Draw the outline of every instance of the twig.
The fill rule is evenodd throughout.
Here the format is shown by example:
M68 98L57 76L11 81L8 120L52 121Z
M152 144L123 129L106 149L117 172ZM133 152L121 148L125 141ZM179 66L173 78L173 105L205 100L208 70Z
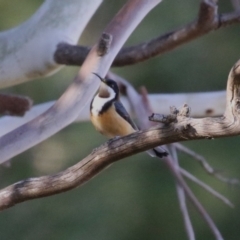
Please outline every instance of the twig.
M165 163L166 163L173 175L176 179L181 185L189 199L196 208L197 210L201 215L211 230L214 235L216 240L223 240L223 238L217 227L215 225L213 221L207 212L195 196L185 182L180 173L176 167L175 164L172 163L173 160L169 157L164 158Z
M221 200L227 205L233 208L234 208L234 207L233 203L224 196L219 193L212 188L208 185L203 182L190 173L184 169L180 168L180 173L181 171L182 175L186 177L192 181L199 185L207 191L211 193L212 195Z
M183 152L189 155L198 161L207 172L207 173L211 174L211 175L215 173L215 171L207 161L204 157L198 154L192 150L188 148L181 144L177 143L175 143L175 145L178 150Z
M186 203L186 199L184 190L182 186L181 186L178 181L176 184L176 188L179 202L181 212L182 212L183 217L185 225L185 229L187 233L188 237L189 240L195 240L195 235L193 227L191 221L188 211ZM181 169L179 168L177 152L175 147L172 143L171 146L169 148L176 168Z
M192 150L179 143L174 143L177 149L193 157L193 159L197 160L206 171L208 173L211 175L212 175L221 181L226 183L228 184L235 185L235 184L239 185L240 183L239 179L235 179L230 178L230 179L223 176L219 173L219 171L214 169L207 161L204 157L198 154Z

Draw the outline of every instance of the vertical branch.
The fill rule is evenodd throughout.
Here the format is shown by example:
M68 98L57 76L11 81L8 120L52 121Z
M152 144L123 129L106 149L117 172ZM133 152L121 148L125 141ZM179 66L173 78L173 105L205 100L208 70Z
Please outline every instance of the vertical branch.
M192 203L203 218L209 227L215 237L216 240L224 240L221 234L213 221L207 212L198 200L186 183L182 177L180 173L174 164L173 164L171 159L168 159L171 157L167 157L164 161L169 168L173 175L179 183L184 190L187 196Z
M195 235L194 231L190 218L187 207L186 203L186 199L184 190L182 187L179 183L180 182L176 182L176 188L179 202L180 208L181 211L183 216L185 227L186 232L189 240L195 240ZM172 143L169 147L174 163L177 168L179 168L178 159L176 148Z

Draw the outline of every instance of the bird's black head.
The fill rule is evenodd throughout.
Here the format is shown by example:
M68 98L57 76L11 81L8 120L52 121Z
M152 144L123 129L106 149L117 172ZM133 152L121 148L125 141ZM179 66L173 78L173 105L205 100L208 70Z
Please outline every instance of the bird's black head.
M109 79L105 79L104 83L108 86L113 89L116 94L119 94L119 89L117 83L113 80Z
M108 79L104 79L97 74L96 73L92 73L94 74L100 79L102 83L99 89L99 93L100 97L104 97L106 98L110 96L110 91L109 93L108 87L112 89L113 90L115 94L114 98L117 99L119 95L119 89L117 84L114 80Z

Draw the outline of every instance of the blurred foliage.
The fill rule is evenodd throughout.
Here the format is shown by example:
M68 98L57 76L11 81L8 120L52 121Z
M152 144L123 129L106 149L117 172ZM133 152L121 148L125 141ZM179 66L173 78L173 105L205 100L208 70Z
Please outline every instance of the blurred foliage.
M23 203L0 213L0 231L1 240L10 239L38 240L43 239L73 240L78 239L118 240L125 239L151 240L160 239L186 239L182 218L179 208L173 179L164 165L158 159L150 159L146 154L139 154L116 163L80 188L62 194ZM132 82L136 88L142 85L146 86L150 92L193 92L219 90L225 89L227 76L231 67L239 57L239 24L216 31L180 47L171 52L142 63L113 70ZM90 123L72 124L46 141L14 158L10 168L0 167L1 188L14 182L27 178L55 173L72 165L91 152L91 150L106 140L95 131ZM190 186L213 218L225 238L229 240L238 240L240 235L239 222L240 207L239 189L231 188L208 175L204 171L195 161L183 154L179 154L181 165L231 199L236 206L234 210L227 207L200 188L190 182ZM126 44L130 45L149 40L156 36L177 28L195 19L200 1L185 0L178 2L170 0L164 1L149 14L136 30ZM240 164L238 155L239 137L208 141L196 141L185 143L188 147L205 156L212 165L230 177L239 177ZM2 91L28 95L37 103L57 99L71 82L78 69L77 67L66 67L53 76L44 79L40 79L4 90ZM9 1L0 0L0 31L16 26L30 17L43 1L35 0ZM124 3L119 0L115 1L105 0L92 19L80 40L81 44L94 44L102 30ZM213 239L211 232L193 207L189 204L191 214L196 232L197 239ZM219 1L219 8L222 13L232 11L230 1Z

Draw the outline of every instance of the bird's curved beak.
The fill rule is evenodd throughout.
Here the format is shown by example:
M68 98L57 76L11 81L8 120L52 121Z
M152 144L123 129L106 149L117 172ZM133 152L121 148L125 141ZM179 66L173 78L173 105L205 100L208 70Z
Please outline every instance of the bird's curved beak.
M108 87L106 83L106 80L101 77L101 76L96 73L93 72L93 74L97 76L101 81L101 85L100 85L98 93L99 97L104 98L108 98L110 96L110 92L108 91Z
M98 77L101 81L102 82L106 83L105 82L105 78L104 80L101 76L94 72L91 72Z

